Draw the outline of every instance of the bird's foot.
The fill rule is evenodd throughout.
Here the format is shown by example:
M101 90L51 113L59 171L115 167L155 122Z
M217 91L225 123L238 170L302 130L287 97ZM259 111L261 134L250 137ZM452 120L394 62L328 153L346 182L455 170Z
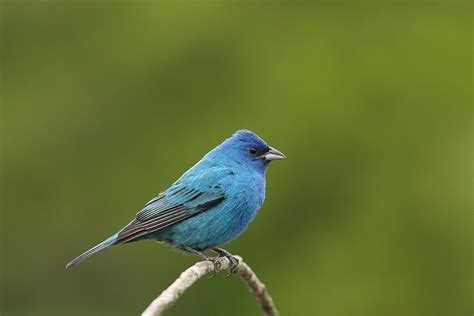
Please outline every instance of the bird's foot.
M218 257L208 256L204 256L203 259L212 263L214 268L211 275L210 274L209 278L213 279L216 275L221 269L222 268L221 263L218 259L220 258Z
M208 256L201 252L194 249L190 247L185 247L184 249L188 252L195 255L199 256L202 260L212 262L214 267L213 271L209 278L214 278L216 275L221 269L221 262L218 260L220 256L216 257L212 256Z
M239 265L239 260L234 256L230 253L224 249L216 247L211 249L218 254L217 258L224 257L228 259L229 261L229 273L224 277L229 278L232 274L236 273L238 265Z

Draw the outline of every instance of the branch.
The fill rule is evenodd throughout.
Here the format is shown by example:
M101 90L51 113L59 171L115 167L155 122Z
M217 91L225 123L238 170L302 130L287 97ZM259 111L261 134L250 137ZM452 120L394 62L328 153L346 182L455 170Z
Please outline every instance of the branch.
M214 271L214 264L209 261L203 261L195 264L186 270L165 290L152 302L142 314L142 316L159 316L176 302L186 290L192 286L198 279ZM271 297L267 291L264 284L262 283L251 269L243 260L240 256L235 257L240 261L236 268L235 272L247 285L252 294L257 298L260 303L264 313L267 316L278 316L278 313ZM222 257L217 259L220 265L219 271L225 269L229 269L229 259Z

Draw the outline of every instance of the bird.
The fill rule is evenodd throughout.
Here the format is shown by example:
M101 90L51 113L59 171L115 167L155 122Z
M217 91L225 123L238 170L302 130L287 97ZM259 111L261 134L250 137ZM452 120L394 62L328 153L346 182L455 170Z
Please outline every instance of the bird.
M196 255L205 260L217 262L216 258L227 257L234 268L239 262L231 253L220 247L239 236L253 220L264 202L266 184L265 175L270 162L286 158L283 153L270 146L254 132L244 129L236 132L207 154L166 189L162 191L142 208L131 222L107 239L83 253L68 263L66 267L71 268L94 254L111 246L144 240L153 240L170 244L176 249L188 254ZM209 250L214 251L218 256L208 256L204 253Z

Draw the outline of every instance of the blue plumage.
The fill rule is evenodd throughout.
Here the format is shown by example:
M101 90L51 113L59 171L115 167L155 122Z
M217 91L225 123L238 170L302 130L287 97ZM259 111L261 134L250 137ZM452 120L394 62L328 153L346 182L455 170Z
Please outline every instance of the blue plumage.
M67 267L73 266L95 253L112 245L148 239L166 242L184 251L199 255L204 258L210 259L200 252L212 249L221 254L227 252L215 246L221 245L235 238L246 229L262 205L265 195L265 174L270 161L285 158L281 152L269 146L257 135L247 130L240 130L206 155L167 189L147 203L132 222L100 244L89 250L70 262Z

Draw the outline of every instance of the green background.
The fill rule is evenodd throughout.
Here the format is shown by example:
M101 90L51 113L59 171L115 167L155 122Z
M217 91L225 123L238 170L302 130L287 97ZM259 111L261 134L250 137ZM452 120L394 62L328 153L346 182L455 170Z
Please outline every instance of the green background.
M246 233L225 248L244 257L268 287L282 315L473 315L473 204L472 3L468 1L371 1L276 2L266 1L157 1L2 1L2 40L1 283L0 315L137 315L186 268L197 260L150 241L111 248L71 270L65 270L66 262L128 223L143 204L176 179L207 152L238 129L250 128L289 157L271 164L267 177L267 197L263 208ZM221 273L214 279L202 279L168 313L168 315L260 315L259 306L238 278L225 279Z

